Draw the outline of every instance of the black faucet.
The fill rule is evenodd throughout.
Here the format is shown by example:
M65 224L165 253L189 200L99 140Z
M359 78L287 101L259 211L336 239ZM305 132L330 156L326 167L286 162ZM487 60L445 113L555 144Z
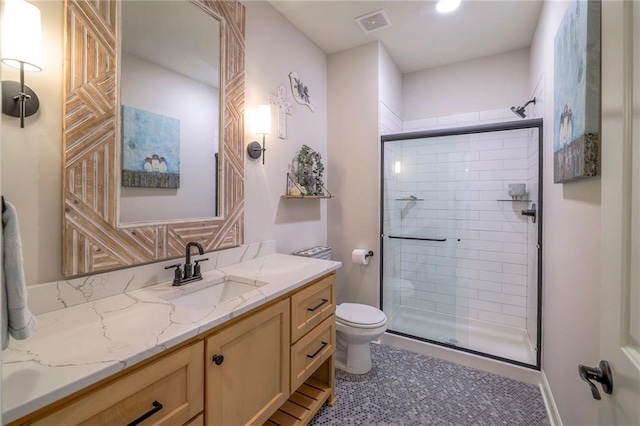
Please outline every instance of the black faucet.
M203 258L194 260L195 265L191 265L191 247L197 247L200 256L204 254L204 250L201 244L197 242L189 242L186 246L186 262L184 266L184 275L180 263L164 267L165 269L176 268L174 275L173 286L179 286L191 282L201 280L202 278L199 262L208 260L208 258Z
M204 250L201 244L197 242L189 242L186 246L186 260L184 268L184 279L188 279L194 276L193 271L193 266L191 263L191 247L197 247L200 255L204 255Z

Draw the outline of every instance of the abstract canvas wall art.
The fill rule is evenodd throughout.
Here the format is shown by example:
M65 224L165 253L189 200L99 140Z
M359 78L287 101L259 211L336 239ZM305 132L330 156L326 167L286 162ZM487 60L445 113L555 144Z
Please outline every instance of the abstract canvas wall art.
M122 186L131 187L162 188L180 188L180 120L147 111L122 105Z
M556 34L554 45L554 183L560 183L599 175L600 139L600 73L601 51L600 42L601 20L601 1L578 0L569 4L562 22Z

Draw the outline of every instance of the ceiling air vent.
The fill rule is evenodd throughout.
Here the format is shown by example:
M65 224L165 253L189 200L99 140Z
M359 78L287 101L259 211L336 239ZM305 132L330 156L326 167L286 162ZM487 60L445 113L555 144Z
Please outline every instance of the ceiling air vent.
M386 13L382 9L380 10L363 15L356 18L355 19L358 24L365 33L368 33L392 26L390 20Z

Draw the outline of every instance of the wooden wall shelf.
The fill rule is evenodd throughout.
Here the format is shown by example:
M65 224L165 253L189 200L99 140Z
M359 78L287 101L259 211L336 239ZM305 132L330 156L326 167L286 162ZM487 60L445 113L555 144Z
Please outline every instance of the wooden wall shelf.
M324 196L316 195L282 195L281 198L288 199L327 199L334 198L330 195L322 195Z

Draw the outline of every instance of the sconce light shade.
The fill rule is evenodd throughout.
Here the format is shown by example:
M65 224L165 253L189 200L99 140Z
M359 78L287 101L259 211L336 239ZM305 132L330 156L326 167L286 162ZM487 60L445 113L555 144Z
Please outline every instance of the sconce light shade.
M2 81L2 112L7 115L20 118L20 127L24 129L24 118L36 113L39 108L39 100L35 92L24 83L24 71L38 72L42 70L42 47L41 18L40 9L24 0L4 0L3 20L1 24L2 50L2 62L7 65L20 70L20 82Z
M42 70L42 46L41 23L41 14L39 9L34 5L23 0L5 0L2 27L2 62L14 68L20 69L22 63L25 71L33 71L38 72Z
M258 113L256 125L256 134L269 135L271 134L271 105L259 105L258 109Z
M259 158L262 154L262 164L265 164L265 155L266 149L265 136L269 136L271 133L271 105L259 105L258 109L258 113L255 119L255 128L256 134L262 134L262 145L256 141L252 141L247 147L247 152L250 158L255 159Z

